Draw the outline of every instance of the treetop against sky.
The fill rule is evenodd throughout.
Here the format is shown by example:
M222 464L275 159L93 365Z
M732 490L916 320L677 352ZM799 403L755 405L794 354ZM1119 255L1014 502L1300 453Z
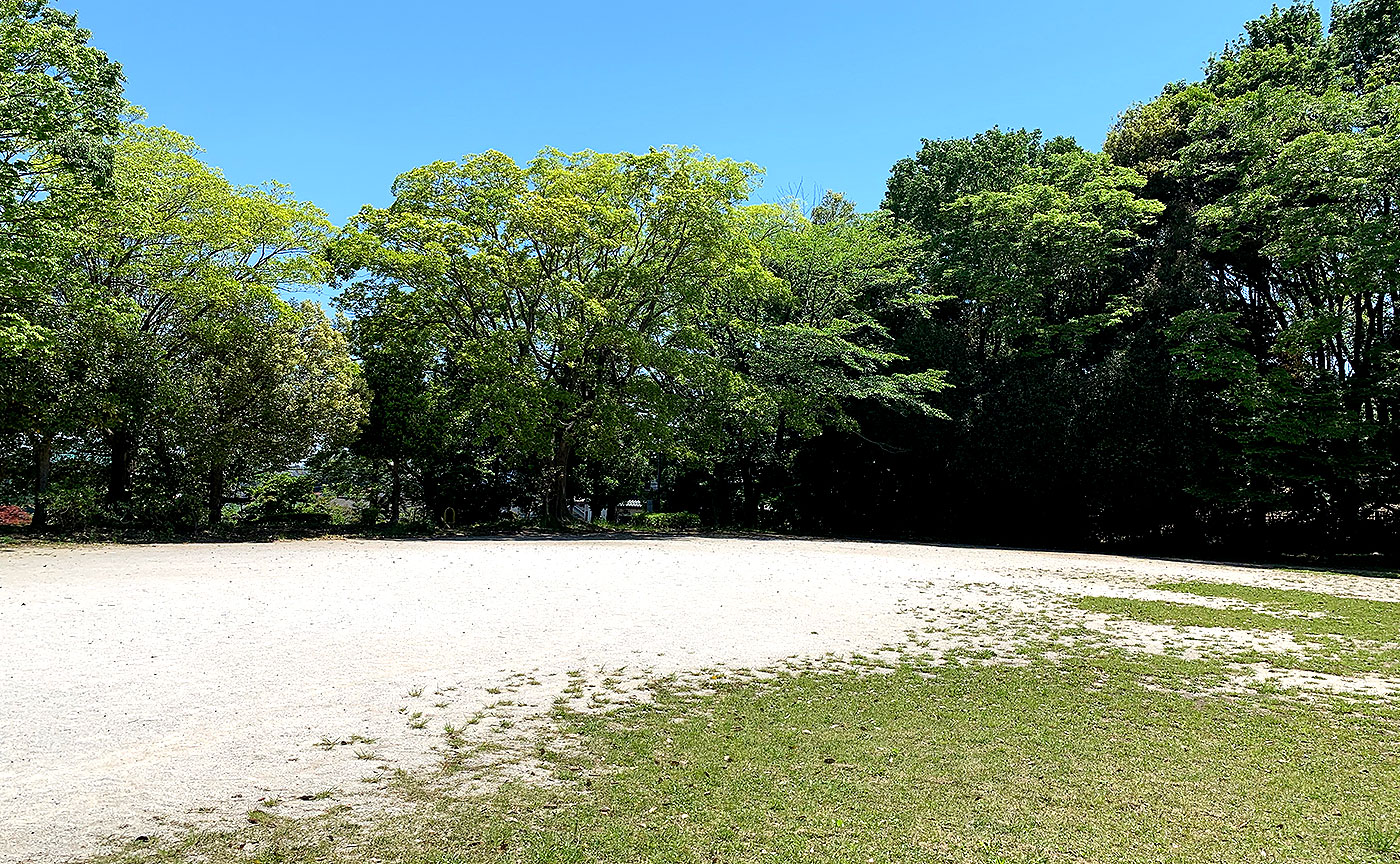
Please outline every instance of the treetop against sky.
M962 137L996 125L1073 136L1093 150L1124 106L1156 97L1164 81L1199 79L1201 63L1246 21L1269 11L1267 0L1188 0L1167 4L990 2L766 3L658 4L629 1L601 7L564 3L488 4L429 0L408 4L331 0L188 3L177 0L63 0L58 6L78 13L97 45L124 65L128 99L149 111L151 121L192 135L235 183L255 183L274 176L342 223L364 203L387 204L390 181L406 167L496 149L524 162L540 148L644 152L650 146L680 144L765 166L768 175L757 197L771 201L798 192L810 200L829 187L872 209L884 195L884 174L869 169L911 154L921 137Z

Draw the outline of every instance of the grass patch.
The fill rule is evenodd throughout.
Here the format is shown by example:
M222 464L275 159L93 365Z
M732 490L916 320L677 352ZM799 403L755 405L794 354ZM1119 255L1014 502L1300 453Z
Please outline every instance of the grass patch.
M412 811L357 828L341 810L301 821L278 817L228 833L194 835L127 850L110 861L387 860L410 862L1079 862L1394 861L1400 820L1400 717L1389 703L1256 692L1203 696L1229 673L1217 663L1128 654L1091 647L1054 662L1032 655L1023 666L982 664L968 659L936 666L911 663L877 674L831 668L763 681L711 680L702 691L670 686L654 689L655 700L599 715L557 709L561 747L546 740L539 749L558 781L549 787L512 782L491 795L455 795L431 779L416 786Z
M1287 630L1300 633L1310 633L1302 618L1287 618L1277 615L1236 608L1215 608L1193 603L1103 596L1087 596L1076 599L1075 604L1079 609L1156 624L1198 627L1222 627L1244 630Z
M1132 620L1179 627L1222 627L1245 631L1286 633L1306 650L1295 652L1250 651L1231 655L1238 662L1265 662L1276 667L1339 675L1400 674L1400 603L1341 597L1309 591L1261 588L1245 585L1191 581L1156 583L1154 588L1205 597L1240 601L1251 605L1214 608L1197 603L1096 596L1076 598L1075 605L1080 609Z
M1393 602L1344 597L1303 590L1264 588L1242 584L1188 581L1157 583L1154 588L1206 597L1236 599L1259 606L1275 616L1284 616L1295 625L1302 623L1306 629L1294 631L1320 635L1336 635L1356 639L1390 642L1400 639L1400 602ZM1298 621L1299 614L1310 616Z

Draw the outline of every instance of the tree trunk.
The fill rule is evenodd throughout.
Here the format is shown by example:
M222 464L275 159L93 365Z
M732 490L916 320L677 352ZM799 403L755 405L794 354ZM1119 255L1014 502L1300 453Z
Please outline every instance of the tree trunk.
M746 457L742 463L741 478L743 494L742 527L753 530L757 527L759 512L757 488L752 465Z
M730 473L721 463L712 470L708 489L713 513L713 517L718 525L728 528L735 526L733 508L734 496L731 489L731 482Z
M391 525L397 525L400 519L402 492L402 476L401 463L398 458L392 458L390 462L391 481L389 523Z
M558 527L564 524L568 511L567 502L568 472L571 447L562 431L555 434L552 460L548 475L548 485L546 489L545 514L547 524L552 527Z
M52 459L52 437L46 433L36 436L34 444L35 472L34 497L34 507L30 526L32 531L44 531L48 524L47 501Z
M113 430L107 437L111 453L108 471L108 485L106 503L113 504L129 502L131 498L131 474L135 448L135 436L129 428Z
M417 463L417 478L419 482L419 496L430 516L442 527L453 527L446 524L446 515L448 508L460 503L457 499L448 497L443 488L439 473L440 467L436 460L420 459Z
M222 514L225 497L224 465L218 463L210 469L208 477L209 494L208 507L208 521L211 526L218 525L222 522Z

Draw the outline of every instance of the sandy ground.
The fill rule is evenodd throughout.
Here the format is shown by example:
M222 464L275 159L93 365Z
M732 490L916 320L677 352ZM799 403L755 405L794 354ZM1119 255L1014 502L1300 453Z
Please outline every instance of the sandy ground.
M794 656L846 655L903 642L907 631L940 612L994 603L1001 609L1035 610L1048 593L1144 594L1147 579L1192 576L1400 599L1397 582L1113 557L891 544L698 538L566 540L544 539L313 542L10 549L0 552L0 861L52 862L97 851L102 837L132 837L191 820L236 818L265 797L296 798L331 789L354 791L377 765L412 768L429 764L440 729L498 701L502 687L527 709L546 710L577 669L592 674L664 674L712 667L757 668ZM355 735L376 739L374 745L317 748L324 736L340 742ZM414 730L403 711L422 711L430 725Z

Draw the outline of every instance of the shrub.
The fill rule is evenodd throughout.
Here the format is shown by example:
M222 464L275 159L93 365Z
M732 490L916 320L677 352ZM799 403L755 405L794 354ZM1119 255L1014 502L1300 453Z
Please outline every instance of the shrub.
M23 508L16 505L0 505L0 526L25 526L30 524L31 520L31 514Z
M697 514L690 512L673 512L645 513L637 516L633 523L640 527L657 530L688 530L698 528L702 522Z
M78 482L68 483L56 483L49 489L48 512L50 528L63 531L80 530L108 522L108 514L102 503L103 492L97 486Z
M318 491L316 481L308 476L296 476L285 472L265 476L250 492L250 501L237 512L238 522L266 525L283 525L301 527L320 527L335 523L345 523L348 515L343 508L335 505L329 493Z

